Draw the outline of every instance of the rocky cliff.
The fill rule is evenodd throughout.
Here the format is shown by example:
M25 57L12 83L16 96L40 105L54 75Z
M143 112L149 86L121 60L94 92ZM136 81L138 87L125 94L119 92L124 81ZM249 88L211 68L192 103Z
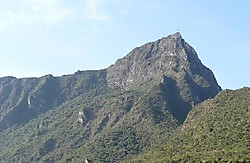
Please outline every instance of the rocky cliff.
M120 59L113 65L108 68L108 74L107 79L110 86L120 87L125 88L137 87L146 82L153 80L159 81L164 79L164 76L167 76L176 80L180 81L185 80L189 77L197 86L204 87L208 88L215 92L214 94L220 90L220 88L217 83L211 70L206 67L202 64L195 51L188 43L184 40L179 32L168 36L153 42L148 43L134 49L127 55L124 58Z
M107 70L107 80L110 87L118 87L126 90L130 89L137 88L146 83L161 83L163 89L171 106L169 107L175 112L179 112L173 114L181 117L179 121L183 121L191 106L185 104L194 105L208 98L214 97L221 89L218 85L212 71L202 64L195 50L184 40L179 32L176 33L153 42L148 43L134 49L127 55L123 58L118 60L114 65L110 66Z

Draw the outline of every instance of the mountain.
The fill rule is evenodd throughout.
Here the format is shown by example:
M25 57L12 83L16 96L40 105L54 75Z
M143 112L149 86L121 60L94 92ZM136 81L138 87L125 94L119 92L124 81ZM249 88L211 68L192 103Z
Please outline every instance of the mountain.
M250 131L249 133L250 125L250 88L243 88L235 91L229 90L225 90L219 93L215 98L205 101L194 108L189 114L183 125L180 128L165 145L159 147L134 158L130 161L126 160L125 162L203 162L250 162Z
M146 83L153 83L160 84L164 93L168 100L170 110L175 117L181 124L192 106L190 104L194 105L208 98L214 97L221 89L218 85L211 70L204 66L199 59L194 49L182 39L181 34L178 32L174 34L136 48L123 58L118 60L116 63L108 68L107 81L108 79L109 86L122 88L126 90L136 88Z
M12 77L0 78L0 152L0 161L15 162L82 162L85 158L98 162L110 162L123 159L138 154L148 147L156 146L164 142L184 121L192 107L207 99L212 98L221 90L211 70L204 66L199 59L195 51L182 37L179 32L153 42L147 43L134 49L124 57L106 69L87 71L79 71L74 74L57 77L49 75L38 78L29 78L19 79Z
M93 87L99 87L96 85L101 85L105 82L106 70L101 70L99 71L86 71L81 73L79 72L72 75L65 76L59 77L54 77L51 75L47 75L40 78L31 78L19 79L12 77L5 77L0 79L0 116L1 114L0 123L0 131L1 131L16 124L24 124L28 122L42 113L46 112L51 109L62 104L63 102L68 101L80 95L85 91L89 91Z

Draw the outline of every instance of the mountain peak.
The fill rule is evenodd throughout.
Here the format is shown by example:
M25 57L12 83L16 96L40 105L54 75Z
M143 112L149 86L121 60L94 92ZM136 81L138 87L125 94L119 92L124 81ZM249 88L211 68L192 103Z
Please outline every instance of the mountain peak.
M184 42L184 38L183 40L182 36L180 32L175 32L177 33L172 34L162 38L162 39L159 40L164 42L165 41L166 41L174 45L177 43L181 43Z
M181 33L179 31L175 33L171 35L169 35L169 36L176 39L182 39Z
M211 70L210 70L202 64L197 54L193 48L182 38L180 32L176 32L176 33L155 41L147 43L141 46L134 49L128 54L124 58L120 59L113 65L108 68L108 72L107 76L108 82L111 87L118 87L128 89L134 87L140 86L141 84L152 80L157 81L161 81L163 76L167 76L180 81L184 79L187 74L191 78L196 80L201 79L203 84L208 86L212 85L218 91L220 89L217 83ZM202 85L200 82L198 85Z
M176 50L180 49L184 49L186 47L184 46L189 46L182 37L181 33L179 32L175 32L177 33L172 34L162 38L163 39L160 39L154 42L160 41L159 42L159 46L165 50L163 51L169 51L174 54L179 55L177 54L181 54L176 51Z

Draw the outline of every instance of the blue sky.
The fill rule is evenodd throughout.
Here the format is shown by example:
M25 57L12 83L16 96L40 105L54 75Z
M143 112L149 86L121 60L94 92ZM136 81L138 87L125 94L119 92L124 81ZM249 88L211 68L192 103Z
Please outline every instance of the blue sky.
M124 56L135 47L143 44L147 42L156 40L180 30L183 37L189 44L195 48L202 62L214 72L219 84L224 88L230 88L234 89L246 86L250 86L250 77L248 74L250 67L249 63L250 59L250 10L249 12L250 1L246 0L237 1L231 0L191 0L187 1L181 0L0 0L0 77L6 76L27 77L38 77L47 74L52 74L56 76L73 73L78 70L99 69L105 68L112 64L119 58Z

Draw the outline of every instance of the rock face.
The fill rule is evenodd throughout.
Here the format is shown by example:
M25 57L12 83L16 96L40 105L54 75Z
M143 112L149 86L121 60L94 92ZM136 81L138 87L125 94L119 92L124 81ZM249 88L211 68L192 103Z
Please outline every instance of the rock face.
M145 83L153 81L156 82L161 82L167 94L171 100L168 102L172 103L170 108L176 108L174 110L183 114L181 122L185 117L191 106L185 107L185 104L190 103L196 104L208 98L214 97L221 89L218 85L212 71L203 65L197 55L194 49L186 42L184 40L179 32L176 33L153 42L148 43L134 49L127 55L123 58L118 60L115 64L109 67L107 71L107 80L110 87L114 87L123 88L127 90L129 89L138 87ZM183 102L179 103L172 102L176 101L173 97L178 98L173 94L180 95L180 99L182 98Z
M0 110L1 115L0 120L0 131L1 131L15 124L21 124L27 122L38 115L47 111L60 103L64 99L60 100L58 95L60 90L60 85L58 84L59 80L51 75L47 75L38 79L39 78L17 79L12 77L2 78L0 80L1 85L0 94L1 95L0 104L1 109Z
M113 162L138 153L148 146L160 144L184 121L192 106L216 95L221 89L218 85L211 70L204 66L199 59L194 49L183 40L179 32L136 48L127 55L106 69L91 71L79 71L74 74L57 77L47 75L40 78L33 78L19 79L12 77L0 78L0 140L0 152L0 162L18 162L22 161L31 162L38 162L42 160L55 161L61 161L72 160L72 162L82 162L82 159L89 159L99 162ZM17 144L21 144L15 150L11 149Z
M116 63L108 68L108 74L107 79L110 86L120 87L125 88L137 87L141 84L151 80L159 80L163 79L163 76L168 76L177 80L182 80L186 74L193 78L193 79L198 85L214 89L214 92L218 92L220 89L213 75L212 71L207 68L202 64L197 55L194 49L187 43L182 39L181 34L178 32L174 34L167 37L165 37L154 42L148 43L140 47L136 48L123 58L118 60Z

